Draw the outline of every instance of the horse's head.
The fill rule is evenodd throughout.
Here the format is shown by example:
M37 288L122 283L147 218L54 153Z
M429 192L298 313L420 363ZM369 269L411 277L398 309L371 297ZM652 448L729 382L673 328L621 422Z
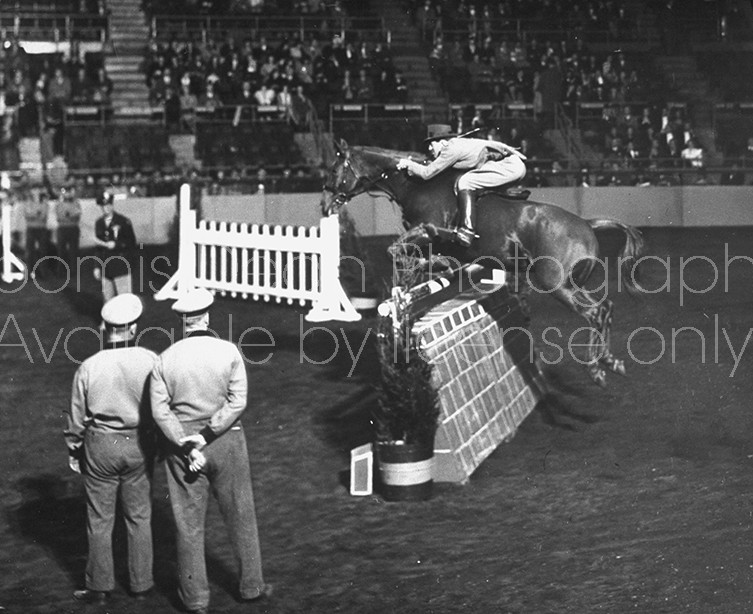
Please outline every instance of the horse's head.
M350 159L350 148L345 140L333 141L336 159L327 173L323 187L321 202L322 215L327 215L343 206L353 196L358 183L358 177L353 168Z
M324 183L321 203L322 213L326 215L337 210L355 196L371 189L379 188L378 183L387 176L389 171L396 168L396 161L388 156L369 155L359 147L352 148L342 139L334 142L336 160L330 169Z

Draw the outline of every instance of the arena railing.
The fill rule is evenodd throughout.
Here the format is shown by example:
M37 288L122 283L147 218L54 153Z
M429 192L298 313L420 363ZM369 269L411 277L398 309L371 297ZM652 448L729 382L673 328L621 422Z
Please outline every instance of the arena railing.
M169 40L176 37L205 42L219 37L223 38L231 34L237 34L242 40L253 34L280 36L298 35L302 40L311 35L321 36L338 34L345 39L350 39L357 33L363 35L371 35L376 34L388 42L390 37L383 18L312 16L287 17L256 15L189 16L170 15L154 15L150 21L150 36L157 40Z
M53 12L47 13L40 13L8 12L0 10L0 36L6 38L12 35L18 40L27 41L56 42L54 43L68 42L72 40L98 42L104 43L108 38L109 24L107 16L94 13L90 14L62 14Z
M127 106L117 107L110 104L100 104L93 103L87 104L66 105L63 109L63 119L64 125L98 124L103 125L110 123L150 123L165 124L165 111L163 106Z
M509 25L502 27L494 27L486 28L481 18L475 21L467 20L453 23L451 27L445 28L422 29L422 36L424 40L435 40L440 34L445 41L452 40L467 40L471 32L477 33L481 40L488 35L495 41L524 41L534 38L541 40L571 40L576 35L589 43L615 43L622 42L647 43L658 43L658 38L654 30L649 28L637 27L629 33L616 33L607 29L577 28L573 25L566 22L555 24L534 20L518 19L509 21Z
M345 103L341 104L329 104L329 131L333 132L336 124L340 122L351 122L364 123L387 120L398 120L424 122L424 106L419 104L397 103Z
M471 128L476 116L483 125L499 127L500 124L506 124L512 122L536 123L540 116L533 104L513 102L508 103L472 102L465 102L461 103L449 103L448 108L448 116L452 125L461 133Z
M640 101L602 102L590 101L592 102L580 102L575 104L566 102L562 103L563 107L575 124L576 128L580 129L584 123L603 120L608 118L611 114L619 114L624 107L629 107L635 116L640 119L643 109L646 107L656 108L656 102ZM684 113L687 109L688 103L684 101L666 101L662 105L671 111L678 110Z
M101 168L85 168L69 169L68 178L73 179L79 187L79 196L83 198L97 197L102 185L112 185L123 192L133 196L170 196L176 194L180 184L187 180L196 181L206 186L215 183L229 193L253 194L259 191L259 184L264 184L265 193L305 192L316 193L321 192L322 178L310 171L300 177L295 170L303 167L266 166L263 178L258 177L259 167L236 165L232 166L204 166L200 169L163 169L124 167L115 169ZM753 185L753 160L749 166L738 165L709 166L702 170L661 166L639 169L602 170L593 168L553 169L551 160L533 158L528 165L528 172L523 182L526 187L613 187L603 178L616 176L623 187L630 188L649 186L732 185ZM8 170L9 174L16 182L24 171ZM240 167L244 176L234 177ZM727 179L733 174L738 178L732 182ZM218 181L218 171L226 175ZM292 170L294 174L286 174L285 169ZM40 182L36 187L48 188Z

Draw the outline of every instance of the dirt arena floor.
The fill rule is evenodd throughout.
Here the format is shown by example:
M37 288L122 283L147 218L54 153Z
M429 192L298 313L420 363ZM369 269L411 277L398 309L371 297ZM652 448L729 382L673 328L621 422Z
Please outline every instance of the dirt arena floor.
M628 377L610 376L606 390L594 386L568 349L568 336L583 323L547 296L532 296L532 333L552 390L509 442L500 446L463 485L437 484L431 501L416 503L385 503L379 496L351 497L345 485L351 448L370 440L368 413L374 402L373 316L358 323L316 326L301 320L306 308L219 298L211 324L217 332L236 341L244 330L251 392L244 421L249 439L266 579L275 584L275 595L264 604L243 607L235 598L233 557L216 505L210 507L208 550L213 612L326 613L646 613L737 614L753 611L753 342L753 228L649 229L645 233L652 259L645 262L643 285L652 292L637 300L615 291L614 349L627 363ZM116 534L120 587L107 607L83 606L73 600L72 591L82 585L86 553L83 488L79 477L69 471L62 432L71 379L79 361L96 351L97 288L85 270L79 292L56 277L20 288L1 285L0 478L0 606L13 613L168 613L181 611L175 593L175 543L162 466L157 468L154 487L155 593L139 604L126 595L122 532ZM146 311L141 327L176 328L169 302L155 302L145 286ZM143 344L158 351L169 345L168 336L156 329L144 333Z

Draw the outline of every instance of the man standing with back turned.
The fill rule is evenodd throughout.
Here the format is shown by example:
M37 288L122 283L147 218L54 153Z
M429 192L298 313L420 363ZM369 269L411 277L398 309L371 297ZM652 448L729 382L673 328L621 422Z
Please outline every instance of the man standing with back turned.
M151 470L154 447L150 441L153 434L148 394L145 389L157 357L152 351L134 345L137 321L142 313L142 302L134 294L122 294L108 301L100 311L105 327L106 343L102 349L81 364L74 377L65 438L69 453L69 466L74 472L83 474L87 501L87 531L89 552L86 569L86 588L74 592L75 599L89 603L104 603L115 586L112 539L118 496L120 500L128 536L128 565L131 595L142 598L153 586L153 553L151 523Z
M205 524L209 492L215 492L240 564L239 597L245 601L254 601L271 595L272 586L264 583L246 439L240 419L247 402L247 377L243 359L237 347L229 341L218 339L209 328L209 310L214 298L206 289L195 289L179 299L172 307L181 319L185 336L161 354L151 378L152 415L168 441L167 480L177 532L179 595L190 613L206 614L210 597L205 558Z

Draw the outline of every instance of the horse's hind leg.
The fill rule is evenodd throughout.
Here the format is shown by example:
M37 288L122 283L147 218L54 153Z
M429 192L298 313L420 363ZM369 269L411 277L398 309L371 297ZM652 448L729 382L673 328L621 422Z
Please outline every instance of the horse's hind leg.
M585 365L591 379L601 387L606 387L606 372L603 365L605 356L609 353L604 322L610 310L595 300L590 293L581 289L571 289L563 287L554 292L556 297L574 311L586 319L589 324L589 337L587 345L587 357Z
M600 361L607 369L620 375L625 375L626 373L624 361L615 357L611 351L611 330L613 315L613 302L606 298L599 309L597 320L604 340L603 347L603 352Z

